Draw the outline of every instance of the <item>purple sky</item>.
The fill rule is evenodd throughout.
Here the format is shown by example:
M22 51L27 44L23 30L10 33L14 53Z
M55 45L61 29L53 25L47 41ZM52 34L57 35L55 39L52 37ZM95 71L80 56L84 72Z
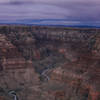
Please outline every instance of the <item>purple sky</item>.
M0 0L0 22L4 23L8 22L19 22L23 20L27 22L29 20L47 19L60 19L60 21L55 20L51 21L48 20L40 22L40 24L49 23L54 23L54 22L58 24L75 24L84 23L94 24L98 25L100 22L100 0ZM31 22L30 20L30 23L38 23L36 22Z

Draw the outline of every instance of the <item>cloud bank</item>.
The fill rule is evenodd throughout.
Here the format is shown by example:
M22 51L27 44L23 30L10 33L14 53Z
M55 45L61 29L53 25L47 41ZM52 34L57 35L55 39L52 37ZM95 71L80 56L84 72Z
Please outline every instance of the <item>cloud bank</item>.
M34 21L30 23L36 23L35 19L36 20L41 20L39 19L49 20L49 22L47 20L46 23L52 23L53 23L54 19L57 20L61 20L59 21L54 21L58 24L66 23L66 24L71 23L76 23L77 21L78 25L80 23L89 23L89 22L93 24L94 22L94 24L98 22L99 24L100 20L100 10L99 12L100 6L100 0L67 0L0 0L0 21L1 23L12 22L19 22L26 21L27 24L29 20ZM53 21L50 22L50 20L51 20ZM46 22L41 22L44 23ZM67 21L65 22L63 21Z

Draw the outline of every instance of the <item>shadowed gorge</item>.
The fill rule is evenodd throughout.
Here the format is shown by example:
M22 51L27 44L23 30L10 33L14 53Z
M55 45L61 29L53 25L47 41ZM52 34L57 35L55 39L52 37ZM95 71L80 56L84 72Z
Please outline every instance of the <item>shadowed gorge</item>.
M14 95L18 98L18 100L100 100L100 29L86 28L69 28L59 27L31 26L18 26L10 25L2 26L1 24L0 29L0 100L14 100Z

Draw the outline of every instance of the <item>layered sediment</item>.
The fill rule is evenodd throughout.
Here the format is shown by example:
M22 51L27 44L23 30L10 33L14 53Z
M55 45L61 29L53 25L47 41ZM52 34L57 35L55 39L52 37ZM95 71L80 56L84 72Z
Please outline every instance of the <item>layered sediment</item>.
M100 53L100 29L90 29L68 28L60 28L50 27L30 26L0 26L0 100L10 100L15 98L9 94L10 91L14 91L16 93L16 97L20 100L34 100L32 99L39 100L99 100L100 98Z

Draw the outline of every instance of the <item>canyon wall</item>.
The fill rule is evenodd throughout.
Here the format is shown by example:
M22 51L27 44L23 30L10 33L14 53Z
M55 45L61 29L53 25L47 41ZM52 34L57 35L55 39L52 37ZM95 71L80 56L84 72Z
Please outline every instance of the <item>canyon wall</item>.
M9 94L12 90L16 93L16 97L19 100L73 100L99 100L100 98L100 43L100 29L70 28L51 27L35 26L11 26L5 25L7 26L0 26L0 100L13 100L14 98L15 97Z

